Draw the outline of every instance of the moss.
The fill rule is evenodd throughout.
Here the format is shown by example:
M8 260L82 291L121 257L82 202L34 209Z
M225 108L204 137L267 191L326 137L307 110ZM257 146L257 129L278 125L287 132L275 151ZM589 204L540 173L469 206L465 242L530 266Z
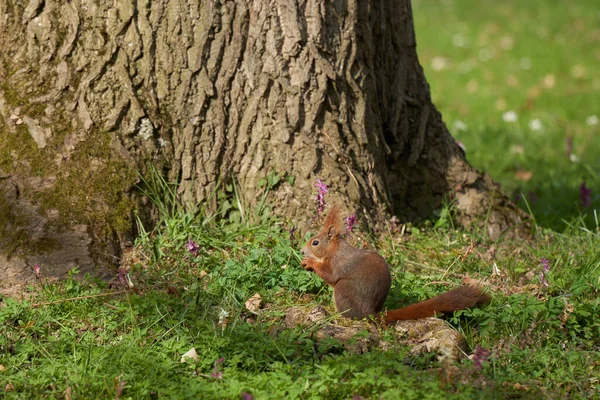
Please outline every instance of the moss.
M42 214L52 210L57 210L60 216L49 223L57 229L69 228L77 224L85 224L91 227L94 236L98 237L116 234L120 236L131 230L130 216L134 203L127 194L137 177L135 169L124 161L110 146L113 135L102 131L91 131L69 156L57 165L56 160L64 150L64 139L72 130L71 113L61 108L68 100L55 103L56 111L50 116L53 135L44 149L38 149L25 124L18 125L15 132L9 132L0 120L0 175L12 175L19 183L22 197L40 207ZM50 239L33 240L28 231L29 222L28 216L17 213L4 197L0 185L0 252L11 253L18 249L39 252L57 248L57 244ZM31 104L28 99L49 92L53 79L48 79L42 85L34 85L34 93L27 93L20 85L30 86L32 81L24 77L8 85L8 79L0 80L0 91L9 109L20 107L21 115L40 120L44 117L47 104ZM54 183L49 187L42 189L27 183L31 177L54 178ZM4 62L3 74L11 76L11 67ZM27 74L35 80L36 75L33 71Z
M38 149L25 125L20 125L15 133L1 132L0 126L0 170L5 174L23 177L56 178L53 186L43 190L33 187L22 186L22 195L40 207L42 211L57 210L60 217L51 223L59 229L79 224L87 224L98 234L110 234L114 232L121 236L131 229L130 216L134 203L127 194L136 178L135 170L112 152L110 145L111 135L104 132L91 132L88 139L81 143L68 160L57 166L55 161L56 153L51 147L58 145L54 142L68 133L64 131L57 137L53 137L46 149ZM38 252L55 248L57 243L34 241L24 230L27 226L27 219L14 213L3 198L0 202L0 230L3 238L0 249L4 254L11 254L16 248ZM7 233L8 226L13 226Z
M130 198L126 194L136 177L135 170L129 166L118 156L113 153L110 146L111 135L101 132L93 132L61 167L55 184L51 190L39 192L39 204L46 210L55 209L59 211L62 224L77 223L89 224L101 229L106 233L114 231L120 234L126 232L131 228L130 211L134 205Z
M6 198L6 192L0 189L0 250L4 254L10 257L18 251L25 253L30 253L34 252L38 254L50 251L59 248L59 244L51 238L33 238L26 228L29 226L29 221L27 216L17 210Z

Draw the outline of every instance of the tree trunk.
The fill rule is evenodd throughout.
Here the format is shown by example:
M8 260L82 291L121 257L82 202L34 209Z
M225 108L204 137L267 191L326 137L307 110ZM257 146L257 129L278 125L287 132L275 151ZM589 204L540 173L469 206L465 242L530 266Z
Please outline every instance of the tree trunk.
M418 61L410 0L201 0L121 0L113 2L31 0L26 6L15 0L0 0L0 176L5 198L0 198L0 233L4 232L4 248L22 238L45 251L18 252L26 276L29 264L48 261L48 256L63 251L72 239L84 244L63 265L92 265L107 254L114 254L130 229L131 189L138 171L151 162L172 181L178 181L181 198L190 205L207 200L221 180L235 179L250 205L264 189L258 183L270 173L288 177L270 192L275 211L299 222L314 214L314 182L318 177L328 183L335 198L362 211L368 219L389 211L411 220L424 216L439 208L444 197L455 202L459 220L466 225L485 219L487 234L495 239L505 232L526 232L525 215L510 203L490 178L470 167L431 102L428 86Z

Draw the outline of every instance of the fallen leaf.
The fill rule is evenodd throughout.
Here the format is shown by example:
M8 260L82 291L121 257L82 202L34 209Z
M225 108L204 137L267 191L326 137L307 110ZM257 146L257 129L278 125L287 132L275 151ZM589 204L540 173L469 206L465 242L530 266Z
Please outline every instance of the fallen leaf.
M67 400L71 400L72 398L72 388L69 384L67 379L67 385L65 390L64 391L64 399Z
M543 84L544 88L548 89L552 89L555 86L556 80L555 76L552 74L547 74L543 79Z
M513 145L509 148L509 152L512 154L524 154L524 147L521 145ZM516 122L517 118L516 115L508 114L512 112L510 112L504 113L509 115L503 115L503 118L505 122Z
M478 287L484 287L491 286L491 284L489 281L482 279L475 279L468 277L464 277L461 282L465 285L473 286Z
M521 170L517 171L514 178L520 181L527 182L531 180L533 176L533 172L532 171Z
M188 358L196 362L198 361L198 356L196 351L195 348L192 348L182 355L180 362L184 363Z
M501 272L496 263L493 263L493 269L492 276L501 276Z
M251 312L255 313L259 310L262 299L260 295L261 294L256 293L248 299L245 304L246 309Z

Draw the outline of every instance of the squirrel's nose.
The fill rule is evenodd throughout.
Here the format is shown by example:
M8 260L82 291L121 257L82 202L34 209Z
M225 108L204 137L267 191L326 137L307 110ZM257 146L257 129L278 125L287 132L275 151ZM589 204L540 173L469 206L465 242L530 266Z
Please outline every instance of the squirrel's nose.
M303 256L307 256L307 253L306 248L302 248L301 251L301 253Z

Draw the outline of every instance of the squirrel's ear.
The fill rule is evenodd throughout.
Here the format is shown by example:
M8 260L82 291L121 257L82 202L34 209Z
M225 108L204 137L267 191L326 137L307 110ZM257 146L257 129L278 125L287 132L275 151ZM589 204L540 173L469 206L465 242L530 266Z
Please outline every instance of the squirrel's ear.
M341 235L345 233L345 229L340 223L340 209L338 205L334 205L328 214L324 222L324 229L327 233L330 239L337 235Z
M329 227L327 233L329 239L333 238L337 233L336 225L333 225Z
M334 205L327 215L324 222L324 230L325 230L329 231L331 227L335 227L337 224L338 219L339 221L339 207L338 205Z

